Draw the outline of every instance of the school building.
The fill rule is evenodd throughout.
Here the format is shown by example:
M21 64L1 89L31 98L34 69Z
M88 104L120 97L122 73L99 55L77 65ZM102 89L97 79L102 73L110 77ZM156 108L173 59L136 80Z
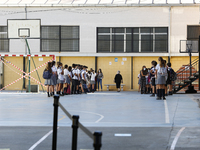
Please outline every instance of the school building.
M192 60L198 58L198 41L200 33L200 8L199 1L195 0L0 0L0 54L21 55L27 55L28 51L24 40L19 38L13 39L8 39L8 30L7 21L10 19L39 19L41 24L40 29L40 38L32 39L27 39L32 55L56 55L56 61L60 61L64 64L70 65L74 63L86 65L90 68L97 69L101 68L104 75L103 84L112 84L116 73L120 69L125 85L124 90L138 90L138 81L137 77L144 64L150 69L152 60L158 60L159 55L172 63L172 68L176 70L189 63L189 56L186 52L186 48L187 40L191 40L193 44ZM2 87L6 86L20 77L17 73L23 74L19 70L11 66L8 62L10 62L23 70L27 72L27 57L13 57L3 56L7 63L3 64L1 61L0 69L1 77L0 83ZM51 57L32 57L35 60L36 68L51 59ZM21 90L23 85L23 79L7 87L6 90ZM43 83L42 74L45 67L41 67L38 71ZM33 72L31 75L38 80L36 72ZM30 70L34 70L34 65L32 62ZM37 84L32 79L30 84ZM28 85L27 78L25 85ZM102 87L106 90L106 86Z

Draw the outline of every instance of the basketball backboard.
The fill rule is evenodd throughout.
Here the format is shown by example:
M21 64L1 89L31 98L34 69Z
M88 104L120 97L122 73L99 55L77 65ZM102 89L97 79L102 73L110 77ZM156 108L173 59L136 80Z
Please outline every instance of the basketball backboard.
M192 53L197 53L198 52L199 42L198 40L180 40L180 53L188 53L189 51L190 49Z
M7 20L8 32L8 38L11 39L18 39L24 37L31 39L35 39L40 38L40 30L41 20L39 19L30 19L32 20L23 19L25 20L21 19L9 19Z

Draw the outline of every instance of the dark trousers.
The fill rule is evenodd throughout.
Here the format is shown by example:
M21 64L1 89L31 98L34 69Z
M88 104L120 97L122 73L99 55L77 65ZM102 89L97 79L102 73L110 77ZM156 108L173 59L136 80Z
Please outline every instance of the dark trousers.
M75 94L76 92L76 88L77 84L76 80L72 79L71 94Z
M146 77L145 79L141 79L141 93L145 93L146 81Z

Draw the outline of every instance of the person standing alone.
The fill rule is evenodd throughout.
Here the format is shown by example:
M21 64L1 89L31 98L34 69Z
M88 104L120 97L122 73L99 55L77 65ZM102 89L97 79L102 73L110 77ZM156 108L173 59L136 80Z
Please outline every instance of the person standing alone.
M116 88L119 90L116 92L120 92L120 86L122 82L123 84L123 79L120 73L120 72L119 70L115 76L114 81L116 84Z
M97 75L97 77L98 89L99 92L99 83L101 87L101 92L102 90L102 84L103 74L101 69L99 69Z

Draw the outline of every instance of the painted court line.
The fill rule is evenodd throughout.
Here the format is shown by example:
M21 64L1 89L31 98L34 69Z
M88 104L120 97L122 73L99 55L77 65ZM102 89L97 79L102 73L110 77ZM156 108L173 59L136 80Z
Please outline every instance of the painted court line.
M51 133L52 135L53 130L52 130L45 135L31 147L27 150L32 150L37 147L41 142L42 144L42 140L43 142Z
M115 133L115 136L120 137L131 137L133 135L129 134L121 134L117 133L116 135Z
M165 121L166 123L170 123L169 116L169 112L167 102L168 101L164 100L165 110Z
M96 121L94 122L96 123L100 122L104 117L103 115L97 113L85 111L80 111L72 110L68 110L71 111L80 112L92 114L100 116L100 118Z
M171 146L170 150L174 150L177 142L181 134L185 128L184 126L183 128L181 128L175 137Z

